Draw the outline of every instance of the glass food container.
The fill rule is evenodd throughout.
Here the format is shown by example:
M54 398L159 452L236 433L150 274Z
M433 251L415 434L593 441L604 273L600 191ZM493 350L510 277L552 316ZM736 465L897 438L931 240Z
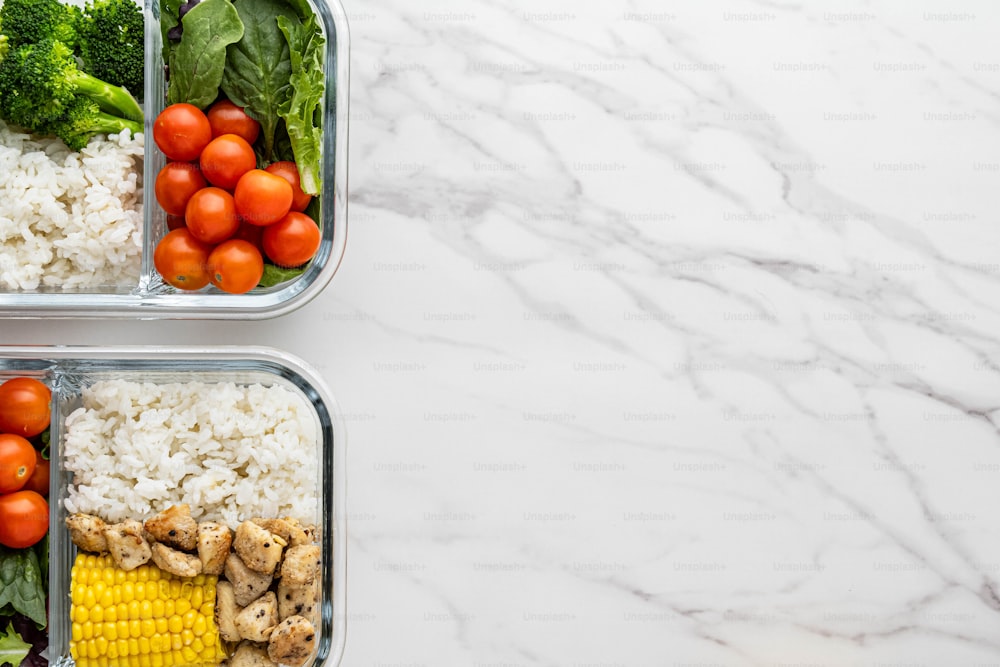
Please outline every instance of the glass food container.
M101 380L122 380L143 383L232 382L238 385L280 386L303 399L317 430L313 466L301 473L316 475L317 542L322 553L320 607L316 657L310 665L335 667L340 663L346 639L346 617L345 434L340 409L321 378L302 361L290 355L269 348L249 347L39 347L0 347L0 383L14 377L34 377L52 388L49 562L49 659L53 665L73 665L70 649L70 573L77 551L64 524L68 512L64 505L74 475L64 467L66 418L82 404L82 390Z
M339 0L309 0L325 36L325 83L322 123L322 192L318 195L321 221L321 244L302 275L271 287L257 288L246 294L227 294L211 286L189 293L166 285L153 266L153 249L167 231L167 216L157 203L153 191L154 180L166 161L152 139L152 124L164 106L166 85L163 63L159 0L145 0L145 151L143 163L144 200L141 265L137 280L126 283L85 288L39 287L33 290L0 289L0 317L13 318L51 317L161 319L165 318L262 319L279 316L301 306L317 295L329 282L339 266L344 253L347 234L347 186L349 43L347 19ZM68 0L75 4L83 4L83 0Z

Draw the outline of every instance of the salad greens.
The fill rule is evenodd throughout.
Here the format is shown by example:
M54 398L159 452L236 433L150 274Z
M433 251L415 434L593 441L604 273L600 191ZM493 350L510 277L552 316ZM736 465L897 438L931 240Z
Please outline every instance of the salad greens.
M222 88L229 99L260 123L263 142L263 162L272 162L274 155L275 135L279 120L278 110L290 97L289 83L292 73L289 45L279 28L281 21L299 22L293 9L281 0L253 0L236 2L236 8L245 28L243 39L228 47Z
M47 583L43 578L38 556L35 548L21 549L10 549L0 546L0 615L7 616L13 613L21 614L29 618L42 628L47 625L46 598L47 594Z
M303 23L278 15L277 22L290 47L292 93L289 99L282 103L278 112L285 122L300 175L300 185L304 192L311 194L319 193L321 186L320 156L321 148L320 118L323 93L323 53L324 39L316 24L316 18L313 14Z
M17 632L13 626L13 622L8 621L6 630L0 630L0 665L9 664L16 667L22 663L31 651L32 645L25 642Z
M175 48L171 49L169 56L170 85L168 91L168 102L173 103L186 102L203 109L216 100L226 64L226 52L229 45L239 41L244 36L244 26L237 11L230 0L203 0L186 14L181 21L184 29L182 38Z

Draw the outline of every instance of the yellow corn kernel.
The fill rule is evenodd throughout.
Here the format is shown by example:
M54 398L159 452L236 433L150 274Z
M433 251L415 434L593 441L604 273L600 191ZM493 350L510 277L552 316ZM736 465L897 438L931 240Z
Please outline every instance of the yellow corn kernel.
M129 646L129 642L125 639L119 639L116 643L119 655L120 656L126 656L130 654Z
M155 629L156 633L165 635L169 630L167 617L163 616L158 616L157 618L153 619L155 624Z
M158 598L152 602L152 617L157 618L162 617L166 615L165 610L165 604L163 599Z
M197 637L201 637L207 631L207 625L204 616L199 613L195 615L193 623L191 627L193 632ZM193 614L195 612L188 612Z
M119 638L117 630L117 624L112 622L107 622L103 624L102 632L101 636L110 641L114 641Z
M139 604L139 618L144 620L147 619L151 619L153 616L153 603L149 600L142 600Z
M156 622L152 619L144 619L140 621L132 621L139 626L139 631L131 636L140 636L147 639L150 638L156 634Z
M126 581L121 585L122 595L122 601L125 603L132 603L135 599L135 582L126 578Z
M131 636L130 621L123 618L117 621L116 626L117 632L120 637L125 638Z
M183 615L187 613L191 608L191 604L189 600L182 597L175 601L175 613L179 615Z
M96 604L90 609L89 616L89 620L90 620L96 623L100 623L103 622L104 618L103 608L100 605Z
M190 609L181 616L184 628L189 629L193 628L195 621L199 616L198 612L192 609Z
M75 625L76 624L81 624L86 623L89 619L89 612L86 607L80 606L73 606L71 617Z
M143 636L139 636L137 640L138 641L139 655L144 656L148 656L151 652L151 643L149 638Z
M195 636L193 632L189 629L184 629L180 634L183 646L190 646L194 642Z
M87 640L92 639L94 635L94 624L89 621L82 625L82 639Z
M118 621L117 610L117 605L113 604L109 606L103 607L104 611L104 621L112 623Z
M191 592L190 598L190 603L192 607L196 609L200 609L203 603L203 586L198 585Z
M195 638L191 645L191 647L198 655L202 655L204 652L206 647L200 638Z

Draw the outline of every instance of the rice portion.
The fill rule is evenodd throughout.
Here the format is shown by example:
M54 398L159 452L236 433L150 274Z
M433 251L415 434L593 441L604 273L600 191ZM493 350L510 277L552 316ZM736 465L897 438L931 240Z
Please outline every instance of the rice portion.
M0 120L0 289L29 290L44 286L75 288L136 284L139 276L142 245L143 192L142 173L144 138L141 133L133 137L127 130L117 135L97 136L79 153L72 151L59 139L33 136L16 131Z
M107 521L146 518L175 504L189 503L194 519L221 521L235 529L240 522L255 517L292 517L307 523L317 523L317 433L314 413L303 397L282 387L193 382L158 384L115 380L98 382L82 391L83 406L67 416L63 446L63 467L74 474L65 503L67 511L96 514Z

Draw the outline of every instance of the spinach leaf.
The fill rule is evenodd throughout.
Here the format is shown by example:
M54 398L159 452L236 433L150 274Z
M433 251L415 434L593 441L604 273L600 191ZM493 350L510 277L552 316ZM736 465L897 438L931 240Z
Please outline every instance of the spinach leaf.
M314 195L320 194L322 177L320 156L321 150L321 130L317 121L324 93L324 73L323 66L325 41L317 24L315 15L311 15L304 23L289 20L282 16L278 17L277 22L289 46L292 71L290 81L292 92L290 97L278 110L287 127L300 177L300 186L304 192Z
M293 268L292 269L284 268L271 264L265 264L263 276L258 284L259 287L271 287L290 280L299 276L304 272L305 267Z
M0 547L0 608L11 605L13 610L30 618L42 627L47 624L46 606L47 582L43 581L36 553L33 549L24 549L14 550Z
M12 623L9 622L6 632L0 631L0 665L4 665L8 664L18 667L28 655L33 645L24 642L15 630Z
M298 21L293 9L279 0L240 0L235 6L245 28L242 39L228 47L226 68L222 81L222 89L232 102L244 108L245 112L261 124L261 138L263 142L263 163L270 163L273 158L276 127L279 120L278 109L290 95L289 82L292 71L289 49L276 20Z
M168 99L170 103L186 102L203 109L216 100L226 63L226 50L229 45L240 40L244 33L244 27L239 15L230 0L203 0L183 17L183 37L171 54Z

